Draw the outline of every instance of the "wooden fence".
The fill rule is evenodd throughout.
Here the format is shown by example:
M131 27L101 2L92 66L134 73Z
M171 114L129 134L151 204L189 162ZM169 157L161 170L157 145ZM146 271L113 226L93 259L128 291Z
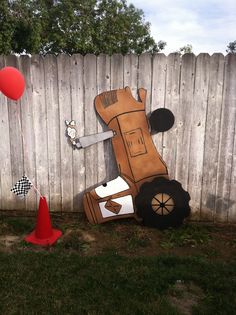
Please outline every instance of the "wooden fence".
M204 54L197 55L187 54L181 58L178 54L171 54L167 57L163 54L144 54L139 56L131 55L96 56L92 55L54 56L22 56L18 58L14 56L0 57L0 69L6 65L18 67L25 76L26 84L25 93L19 102L13 102L0 94L0 164L1 168L0 187L0 209L9 210L37 210L37 197L32 189L24 200L19 200L9 189L25 173L48 199L51 211L82 211L81 197L85 189L89 189L104 181L115 178L118 174L110 141L98 144L83 150L72 150L65 136L65 119L76 119L79 135L91 134L107 129L95 115L93 100L95 96L102 91L130 86L135 97L138 87L147 88L147 113L161 107L171 109L175 116L175 125L169 132L153 136L154 142L167 164L171 178L176 178L191 195L192 218L196 220L228 222L236 222L236 143L235 139L236 109L236 55L215 54L211 56ZM20 129L20 122L22 126L23 138Z

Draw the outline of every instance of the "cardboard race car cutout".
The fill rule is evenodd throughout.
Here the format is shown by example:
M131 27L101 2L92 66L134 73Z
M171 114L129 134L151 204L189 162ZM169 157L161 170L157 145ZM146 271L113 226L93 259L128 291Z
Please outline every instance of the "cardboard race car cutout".
M116 159L119 171L119 176L115 179L100 186L84 194L83 201L84 209L89 222L94 224L101 223L111 220L130 217L134 217L148 226L162 229L170 227L176 227L182 224L184 218L190 214L190 209L189 204L190 196L182 187L180 183L174 180L169 180L167 166L157 151L152 139L150 131L161 132L165 131L171 128L174 122L174 115L167 109L162 108L155 111L150 115L149 122L145 112L145 108L146 90L141 87L138 91L140 101L138 101L133 97L129 87L100 93L95 99L95 108L98 114L109 128L108 131L92 135L76 138L76 129L74 121L66 121L67 129L67 134L73 146L78 149L83 148L104 140L111 138Z

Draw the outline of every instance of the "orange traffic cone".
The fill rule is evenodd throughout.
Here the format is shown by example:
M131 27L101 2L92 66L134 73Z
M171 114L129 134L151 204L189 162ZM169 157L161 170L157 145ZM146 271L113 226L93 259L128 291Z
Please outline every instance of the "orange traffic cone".
M39 209L38 210L37 221L35 230L27 236L25 237L25 241L26 241L33 244L42 245L50 245L54 244L57 240L62 234L63 233L59 230L53 229L51 225L51 223L49 211L46 199L45 197L40 197Z

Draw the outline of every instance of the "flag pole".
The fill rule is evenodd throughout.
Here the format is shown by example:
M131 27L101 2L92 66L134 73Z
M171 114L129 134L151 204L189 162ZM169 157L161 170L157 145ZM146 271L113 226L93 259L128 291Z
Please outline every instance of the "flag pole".
M18 111L17 113L18 119L20 130L21 135L23 144L23 150L25 153L28 160L28 152L24 137L21 121L20 115ZM40 198L44 198L43 197L41 193L37 187L31 182L32 186L35 191L35 192L39 194ZM20 108L21 110L21 107Z

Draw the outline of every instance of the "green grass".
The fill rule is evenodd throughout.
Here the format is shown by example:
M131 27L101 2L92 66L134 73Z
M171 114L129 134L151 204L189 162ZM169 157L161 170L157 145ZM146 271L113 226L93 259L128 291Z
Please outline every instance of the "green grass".
M231 314L236 307L236 263L213 263L206 260L194 257L190 258L181 258L165 256L142 258L123 257L109 252L103 255L90 257L82 257L77 253L50 252L44 251L38 252L24 251L11 254L0 253L0 314L51 314L99 314L103 315L128 314L144 314L173 315L181 314L169 302L167 297L169 292L179 280L185 283L193 283L201 288L204 294L204 298L199 305L194 307L193 315L207 314L222 315Z
M90 245L89 243L82 240L78 238L78 232L74 231L73 231L66 237L68 238L64 239L59 238L56 244L55 243L56 250L71 250L76 251L80 253L86 252L86 249L88 249Z
M154 229L149 229L135 224L131 221L111 222L111 224L91 226L84 220L71 220L53 219L53 226L62 230L63 235L54 246L43 248L23 242L23 237L35 227L35 218L0 217L0 236L11 235L19 236L21 241L7 248L2 241L0 252L0 315L23 314L39 314L58 315L62 314L91 315L150 315L179 315L183 314L204 315L232 315L236 306L236 282L235 229L221 228L196 224L183 225L180 229L170 229L162 232ZM189 312L181 312L179 305L184 305L186 301ZM230 253L226 262L226 253Z
M148 245L150 244L150 239L145 235L141 233L140 234L140 229L133 229L126 237L126 245L129 250L134 251L140 248L144 248L149 246Z
M10 217L4 217L0 216L0 235L2 235L5 233L9 233L17 235L27 233L31 231L33 229L34 225L33 220L32 218Z
M186 224L177 229L168 229L164 231L163 230L163 234L160 246L163 248L171 249L169 248L180 247L189 246L194 247L198 245L208 244L211 240L210 232L211 228L208 226L188 224Z

